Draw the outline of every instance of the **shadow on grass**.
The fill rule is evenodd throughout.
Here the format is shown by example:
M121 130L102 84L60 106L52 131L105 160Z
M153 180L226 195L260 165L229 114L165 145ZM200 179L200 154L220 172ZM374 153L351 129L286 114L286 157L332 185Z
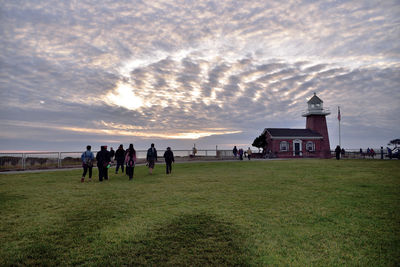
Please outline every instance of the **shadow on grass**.
M147 234L147 238L140 240L128 240L120 243L119 248L111 254L104 257L99 264L112 265L139 265L162 266L233 266L237 265L244 266L249 265L246 253L246 249L243 235L232 224L218 220L210 215L202 214L196 214L194 215L184 215L175 219L168 224L161 227L152 232Z
M99 207L85 213L78 209L66 214L63 224L56 227L35 228L28 229L24 235L29 237L21 248L10 244L15 250L0 261L3 265L34 265L51 266L63 264L70 265L115 266L127 265L132 266L157 266L249 266L244 234L228 222L219 220L213 216L205 214L192 214L179 216L168 223L157 228L151 232L146 233L140 238L129 236L119 242L111 243L101 237L97 227L93 227L93 222L97 221L105 225L119 215L117 211L106 212Z
M51 266L70 263L74 266L76 261L85 262L85 259L75 259L76 255L79 250L83 249L99 238L101 225L106 225L115 218L120 215L117 209L106 208L95 205L92 209L78 208L69 211L59 218L62 220L49 221L45 226L41 223L29 226L25 229L21 229L18 235L24 237L24 243L18 242L15 244L9 244L10 248L13 247L14 251L6 257L0 260L0 265L32 265Z

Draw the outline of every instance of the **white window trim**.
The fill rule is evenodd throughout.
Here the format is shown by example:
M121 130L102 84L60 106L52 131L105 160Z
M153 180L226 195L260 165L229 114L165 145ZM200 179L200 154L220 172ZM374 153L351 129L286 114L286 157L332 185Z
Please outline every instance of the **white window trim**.
M307 141L306 146L306 150L309 151L314 152L315 150L315 143L311 141ZM309 145L310 143L311 145L311 150L308 149Z
M298 143L300 148L299 152L299 156L302 156L302 140L296 139L297 140L293 140L293 155L294 157L296 152L295 149L295 144Z
M282 141L279 143L280 147L279 151L284 152L290 151L289 150L289 142L287 141ZM286 149L284 151L282 148L282 144L285 143L286 143L286 147L285 145Z

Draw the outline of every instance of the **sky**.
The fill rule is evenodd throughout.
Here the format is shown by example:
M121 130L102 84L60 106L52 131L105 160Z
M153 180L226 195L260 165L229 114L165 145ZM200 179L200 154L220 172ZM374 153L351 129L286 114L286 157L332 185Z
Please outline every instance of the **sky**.
M246 148L267 128L305 128L305 118L301 116L314 92L324 101L324 107L332 110L327 119L331 149L339 143L337 107L341 108L341 145L349 149L386 146L389 141L400 136L400 1L355 0L351 1L313 0L267 1L263 0L229 1L222 0L208 1L181 0L149 1L38 0L32 1L0 0L0 151L81 151L89 144L96 148L102 145L115 146L133 143L136 149L146 149L153 143L162 150L169 145L174 149L191 149L195 143L197 149L230 149L235 145Z

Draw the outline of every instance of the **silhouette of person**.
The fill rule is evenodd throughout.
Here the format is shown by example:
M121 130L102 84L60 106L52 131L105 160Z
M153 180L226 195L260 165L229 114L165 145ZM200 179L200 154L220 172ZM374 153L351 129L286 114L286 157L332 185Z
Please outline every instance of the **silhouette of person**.
M339 145L338 144L335 150L336 158L338 161L340 158L341 149Z
M121 143L115 154L115 158L117 162L115 173L117 174L120 167L121 167L122 173L124 173L124 167L125 155L125 151L122 144Z
M149 170L149 172L151 175L155 166L155 162L157 161L157 151L154 146L154 143L152 143L150 148L148 149L146 158Z
M129 147L128 151L126 154L125 160L127 168L127 173L129 177L129 180L131 180L133 179L134 169L136 161L136 152L133 146L133 144L130 144Z
M237 157L238 151L237 147L235 145L232 151L235 158Z
M170 147L167 147L167 150L165 152L163 157L164 157L166 164L166 174L168 174L172 173L172 162L174 162L174 156L172 151Z
M101 150L96 154L97 165L99 173L99 181L102 182L104 177L104 180L108 180L108 169L110 165L110 162L111 160L109 151L107 151L107 146L101 146Z

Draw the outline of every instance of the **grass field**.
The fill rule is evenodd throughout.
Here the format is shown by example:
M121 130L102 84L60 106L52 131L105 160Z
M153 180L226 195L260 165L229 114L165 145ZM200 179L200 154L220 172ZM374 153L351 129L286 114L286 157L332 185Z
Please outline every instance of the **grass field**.
M73 265L106 266L130 265L177 266L231 265L252 266L262 265L319 266L346 265L369 266L395 266L400 264L400 161L360 160L286 160L282 161L220 162L177 164L173 166L174 173L168 177L164 172L164 165L158 164L154 174L150 176L144 166L136 167L134 180L129 182L127 176L111 174L110 180L102 183L96 179L92 182L80 183L81 170L34 173L0 174L0 265Z

